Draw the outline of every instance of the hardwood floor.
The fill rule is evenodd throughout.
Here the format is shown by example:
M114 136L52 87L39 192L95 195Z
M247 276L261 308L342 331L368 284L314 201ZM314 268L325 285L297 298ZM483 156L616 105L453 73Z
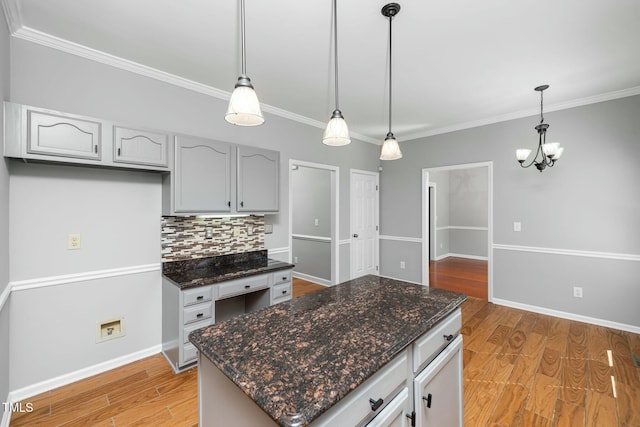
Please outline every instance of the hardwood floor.
M481 299L471 298L462 305L464 346L464 417L466 427L505 426L546 426L623 427L640 426L640 368L635 368L631 360L631 353L640 354L640 335L495 305ZM156 355L28 399L22 404L33 403L34 412L28 413L13 413L11 426L39 425L48 426L196 426L198 421L197 380L197 367L175 376L162 355Z
M488 274L487 261L455 257L448 257L441 260L429 262L429 283L431 287L440 288L462 293L468 296L488 300Z
M324 286L297 278L292 278L292 297L295 298L325 288Z

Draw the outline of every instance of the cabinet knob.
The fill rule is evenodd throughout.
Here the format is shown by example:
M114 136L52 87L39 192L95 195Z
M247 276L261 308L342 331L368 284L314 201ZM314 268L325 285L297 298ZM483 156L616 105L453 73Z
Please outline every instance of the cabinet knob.
M372 411L376 411L384 402L382 398L377 399L379 400L374 400L370 398L369 400L371 407Z
M242 200L240 203L241 208L242 207L244 207L244 203Z
M430 394L429 393L426 397L424 396L421 398L426 402L427 408L431 408L432 399L432 395Z
M449 342L449 341L453 340L454 336L452 334L446 335L447 334L443 335L444 339Z
M98 146L96 145L95 144L94 149L95 153L98 153Z
M283 295L287 294L287 290L283 290L282 293Z
M200 318L204 316L204 315L203 313L199 313L195 316L198 318Z
M231 201L228 201L227 204L228 207L231 207Z
M117 151L117 156L121 156L121 148L118 148Z
M200 295L199 297L198 295L196 299L199 301L204 299L204 296Z
M353 234L354 239L355 238L358 238L359 237L358 234Z
M246 289L250 289L250 285L245 285L244 288Z

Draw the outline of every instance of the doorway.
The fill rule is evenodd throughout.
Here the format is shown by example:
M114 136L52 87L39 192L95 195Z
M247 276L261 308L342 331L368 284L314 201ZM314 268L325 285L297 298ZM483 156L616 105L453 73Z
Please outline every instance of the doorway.
M352 279L369 274L377 275L379 271L379 173L367 171L351 169L350 182L350 205L351 263L350 278Z
M339 273L339 251L338 238L339 234L338 193L339 167L289 159L289 261L295 265L293 272L294 277L322 285L329 286L338 283Z
M423 231L422 248L422 283L436 287L450 287L450 289L492 300L492 228L493 224L492 197L492 162L484 162L422 169L422 176L422 227ZM472 286L476 288L464 291L464 286ZM438 281L432 284L433 279Z

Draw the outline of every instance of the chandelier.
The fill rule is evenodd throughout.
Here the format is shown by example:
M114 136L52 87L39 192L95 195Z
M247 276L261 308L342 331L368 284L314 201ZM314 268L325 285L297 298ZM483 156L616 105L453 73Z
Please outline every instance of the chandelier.
M531 149L516 149L516 159L524 169L534 165L541 172L547 167L553 167L555 163L561 156L565 149L557 142L546 143L546 133L549 125L544 123L543 110L543 91L549 88L549 85L540 85L533 90L540 92L540 123L535 128L539 136L538 147L535 155L527 165L525 162L531 153Z

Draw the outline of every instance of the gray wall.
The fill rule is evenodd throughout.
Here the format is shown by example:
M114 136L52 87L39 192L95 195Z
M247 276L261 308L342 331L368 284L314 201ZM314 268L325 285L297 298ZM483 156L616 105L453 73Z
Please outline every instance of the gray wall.
M290 158L338 166L343 170L340 181L340 204L341 238L348 239L349 209L349 167L376 171L378 146L357 141L345 147L335 148L321 144L322 129L267 114L265 125L255 128L230 127L223 119L226 101L19 39L11 39L11 101L118 121L136 126L169 130L186 134L277 150L281 152L280 214L265 216L265 222L274 225L274 233L265 237L266 248L288 250L288 162ZM98 269L132 268L137 264L160 264L160 176L152 173L135 173L31 164L23 165L16 162L11 171L11 228L12 238L11 281L20 282L31 278L44 282L57 275L86 274ZM14 291L11 314L12 354L11 390L25 387L121 357L146 351L160 344L160 276L156 271ZM127 315L127 337L96 345L91 326L108 313ZM101 243L99 248L86 248L75 254L81 261L71 262L62 242L76 225L82 227L83 242L89 244L92 237ZM36 332L49 344L58 343L51 351L52 363L34 363L33 357L41 352L42 345L28 338ZM28 253L28 246L51 249L40 265L28 268L35 255ZM144 318L131 313L128 299L145 301ZM46 319L58 319L74 327L64 331ZM44 222L34 224L36 211L41 219L51 213L50 231ZM114 249L120 246L136 253L135 257L123 257ZM37 301L38 316L32 318L33 309L28 301ZM144 235L132 242L126 234L131 232ZM138 223L142 229L130 231L129 222ZM92 183L102 190L98 197ZM348 244L340 248L348 255ZM65 188L76 190L73 197ZM349 262L342 252L340 259Z
M7 162L3 157L0 161L0 402L6 402L10 387L9 377L11 368L9 351L10 345L10 296L3 302L3 296L7 296L6 292L9 282L9 190L10 186ZM4 14L4 8L0 8L0 22L0 70L0 99L5 100L10 97L9 84L9 37ZM4 404L0 409L0 421L4 415ZM3 132L0 132L0 146L3 141ZM0 117L0 122L3 130L3 117Z
M514 149L522 147L534 148L538 138L533 129L538 119L531 117L434 136L401 144L404 156L400 161L386 163L381 179L381 232L386 235L421 237L421 168L493 161L493 238L494 298L541 309L553 310L625 325L640 326L640 311L628 301L640 301L640 261L640 198L638 194L640 151L640 95L545 114L551 140L560 141L567 151L556 167L541 173L534 169L522 169L515 160ZM583 286L584 297L578 300L572 296L572 286ZM522 232L513 232L513 221L522 222ZM558 249L573 251L568 256L552 253ZM402 251L410 253L416 245L407 243ZM594 258L575 251L603 253ZM629 260L618 260L620 254L630 254ZM545 256L531 252L531 248L542 250ZM553 274L538 275L543 270L552 271ZM419 281L419 272L412 280ZM383 267L387 259L381 257Z
M292 234L297 235L331 238L331 217L332 209L331 186L331 171L302 166L295 170L291 171L292 216ZM293 236L292 246L292 259L296 265L294 272L331 281L331 242L325 241L312 240ZM319 225L315 225L317 219Z

